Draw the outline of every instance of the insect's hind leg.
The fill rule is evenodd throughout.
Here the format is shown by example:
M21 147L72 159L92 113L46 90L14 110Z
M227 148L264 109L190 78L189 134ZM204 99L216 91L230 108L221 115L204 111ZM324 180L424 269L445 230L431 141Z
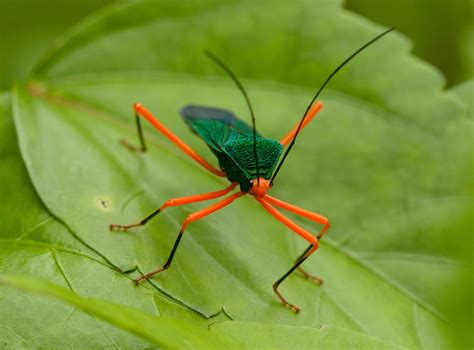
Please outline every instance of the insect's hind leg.
M147 149L140 120L140 117L134 105L135 115L136 126L140 144L138 147L129 143L127 139L121 139L120 141L124 146L133 151L138 152L143 152L143 153L147 151Z
M237 192L208 207L188 215L184 221L182 225L177 238L174 244L170 254L163 266L158 269L144 275L140 277L135 279L135 282L138 283L155 275L167 270L170 266L173 260L175 253L184 233L185 230L189 223L199 220L210 214L219 210L225 207L230 204L236 199L244 195L244 192Z
M173 206L178 206L191 203L208 200L220 197L228 193L234 189L237 185L237 183L233 183L226 188L222 190L201 194L170 199L152 213L139 222L134 224L127 225L111 224L110 226L110 230L119 231L126 231L131 228L145 225L146 223L161 212L168 207Z
M225 172L215 168L210 164L195 151L163 124L158 120L140 103L134 103L133 107L135 111L138 132L141 144L141 148L129 145L128 142L122 142L127 147L133 150L146 151L146 147L141 126L139 119L141 117L145 118L152 125L161 133L186 154L206 169L219 177L226 177Z

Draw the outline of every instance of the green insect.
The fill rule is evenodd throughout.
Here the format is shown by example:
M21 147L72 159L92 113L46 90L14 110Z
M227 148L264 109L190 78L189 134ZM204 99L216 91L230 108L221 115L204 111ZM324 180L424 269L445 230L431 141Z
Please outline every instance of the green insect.
M218 160L219 169L216 169L162 124L142 104L134 103L135 116L140 143L140 147L136 147L123 140L123 144L132 150L146 152L146 146L140 122L140 117L147 119L151 124L184 152L205 168L220 177L226 177L232 183L226 188L218 191L170 199L148 216L138 223L129 225L109 225L112 230L127 230L133 227L145 225L148 221L168 207L209 200L224 196L232 191L239 185L240 190L203 209L188 215L184 221L168 258L162 267L136 279L137 283L164 271L170 267L186 227L191 223L200 219L227 206L239 197L250 194L274 217L309 243L308 247L296 260L293 266L273 284L273 289L284 305L297 313L300 309L286 300L278 290L279 284L298 268L307 278L321 284L323 279L309 274L299 266L318 248L318 242L330 226L328 219L321 215L282 201L269 195L267 191L271 188L278 173L288 154L292 148L299 133L314 117L322 107L321 101L316 103L316 99L329 81L341 68L360 52L395 28L391 28L371 40L356 51L337 67L328 77L314 96L300 122L284 137L279 141L263 137L256 130L254 113L248 95L240 82L231 70L216 56L206 51L206 55L222 68L230 76L244 96L252 118L252 127L236 117L233 113L222 109L198 106L186 106L181 111L181 115L192 131L204 141ZM277 208L285 210L313 221L324 226L316 236L312 234L282 214Z

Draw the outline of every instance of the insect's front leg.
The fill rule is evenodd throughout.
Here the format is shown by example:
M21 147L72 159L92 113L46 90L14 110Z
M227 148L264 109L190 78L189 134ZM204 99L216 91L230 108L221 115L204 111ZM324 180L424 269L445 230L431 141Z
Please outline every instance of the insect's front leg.
M295 214L303 217L318 223L324 225L322 230L320 232L316 237L320 240L330 226L329 220L325 217L321 215L298 207L292 204L287 203L269 195L266 195L265 198L268 202L278 207L289 211ZM323 279L317 276L312 275L306 271L301 267L298 267L298 269L303 275L306 279L315 283L319 285L323 283ZM296 261L296 262L300 260L306 251L301 254L301 255ZM307 249L308 251L311 246Z
M304 278L315 283L315 284L320 285L323 283L323 279L321 277L313 275L308 272L300 266L297 267L298 271L300 271ZM302 259L305 255L311 248L314 245L310 244L308 248L295 260L295 264L296 263Z
M297 260L293 266L279 279L272 286L274 291L283 303L283 304L291 309L294 313L299 313L300 308L288 302L287 301L278 290L279 285L294 271L300 268L300 266L310 255L316 251L318 247L318 243L316 237L313 242L303 253Z
M185 229L190 223L201 219L208 215L217 211L225 207L230 204L236 199L244 195L244 192L238 192L231 195L208 207L188 215L184 221L182 225L177 238L174 244L170 254L164 265L158 269L148 273L140 277L135 279L135 282L138 283L155 275L167 270L170 266L173 260L175 253L184 233Z
M228 187L222 190L201 194L170 199L152 213L138 223L128 225L112 224L110 226L110 230L119 231L126 231L131 228L145 225L151 219L168 207L174 206L178 206L191 203L208 200L220 197L228 193L234 189L237 185L237 183L231 183Z
M274 283L273 288L275 292L285 306L290 307L288 308L297 313L301 310L296 306L289 303L281 294L278 290L279 285L296 269L300 269L300 265L312 254L318 249L318 241L324 234L329 227L329 221L324 217L320 215L295 206L270 196L267 195L263 198L255 197L269 213L286 226L310 243L310 245L300 256L290 270ZM313 221L323 224L324 226L320 233L316 237L286 217L277 210L271 204L307 218ZM306 271L302 270L303 274L304 274L319 284L323 281L320 278L309 275Z
M320 224L324 226L316 237L319 241L322 237L330 227L330 224L328 219L322 215L310 211L296 206L292 204L288 203L276 198L269 195L264 196L265 201L287 211L303 217Z

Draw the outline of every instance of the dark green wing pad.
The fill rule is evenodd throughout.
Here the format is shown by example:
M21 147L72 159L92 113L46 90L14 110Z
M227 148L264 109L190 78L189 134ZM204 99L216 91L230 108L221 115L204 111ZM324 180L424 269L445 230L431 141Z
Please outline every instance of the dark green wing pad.
M235 132L245 134L253 134L253 128L239 119L231 112L223 109L199 106L195 105L188 105L180 110L180 114L193 131L207 144L216 151L220 151L231 133Z
M256 164L253 149L253 128L238 118L231 112L223 109L199 106L195 105L188 105L181 109L180 114L191 129L195 133L206 143L218 158L220 167L224 169L229 180L238 182L241 186L242 190L248 191L248 182L256 177ZM259 171L260 175L268 180L271 176L282 152L283 147L278 141L264 138L257 131L256 136L257 152L259 156Z

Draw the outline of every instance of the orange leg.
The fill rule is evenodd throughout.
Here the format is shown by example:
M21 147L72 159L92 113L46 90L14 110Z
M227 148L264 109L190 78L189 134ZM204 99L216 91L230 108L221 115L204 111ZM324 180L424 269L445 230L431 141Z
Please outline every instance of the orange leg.
M282 281L284 280L295 270L312 254L317 250L318 246L318 238L314 236L310 233L286 217L282 214L276 209L266 200L267 195L266 197L262 198L255 197L269 213L286 226L310 243L310 245L305 251L297 260L290 270L288 271L279 279L273 284L273 289L282 302L285 306L290 308L293 312L297 313L301 310L296 306L289 303L282 295L278 290L278 288Z
M324 225L320 233L316 236L319 240L325 233L329 229L330 225L328 219L321 215L298 207L294 205L290 204L268 195L266 195L265 198L268 202L278 207L316 222ZM299 267L298 270L302 273L305 278L314 282L317 284L322 284L323 280L319 277L312 275L303 269L304 268Z
M136 147L131 145L125 140L121 142L131 150L144 152L146 151L146 147L140 122L139 116L143 117L165 136L185 153L205 168L216 175L222 177L226 176L224 172L215 168L204 159L170 130L167 128L160 122L142 105L136 102L133 106L135 113L137 126L141 147Z
M214 204L208 207L188 215L184 221L182 225L177 238L175 242L171 252L167 260L164 265L160 268L135 279L136 282L138 283L155 275L168 269L172 262L174 255L185 230L189 223L196 221L203 218L208 215L221 209L232 203L236 199L246 194L247 193L242 192L238 192L229 196Z
M267 195L263 198L268 202L278 207L318 223L325 225L317 236L318 240L323 236L330 226L329 220L325 217L321 215L298 207L292 204L287 203L269 195Z
M318 101L312 105L305 117L304 121L301 127L300 131L307 125L322 108L323 107L322 103ZM298 123L286 136L281 139L280 143L285 147L289 144L294 137L295 134L298 129L299 123L298 121Z
M176 198L171 199L167 201L159 208L138 223L134 224L126 225L111 224L110 227L111 230L117 230L126 231L131 228L145 225L148 221L168 207L173 206L178 206L191 203L208 200L220 197L228 193L234 189L237 185L237 183L233 183L226 188L222 190L201 194Z

